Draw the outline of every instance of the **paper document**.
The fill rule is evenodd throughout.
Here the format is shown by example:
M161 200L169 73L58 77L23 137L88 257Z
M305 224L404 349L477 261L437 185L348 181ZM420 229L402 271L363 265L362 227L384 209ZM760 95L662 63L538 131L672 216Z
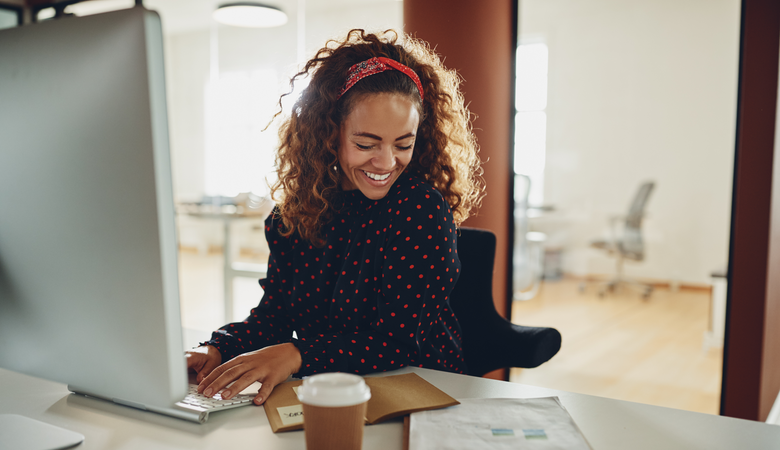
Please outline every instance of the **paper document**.
M409 450L450 449L529 449L542 450L555 449L578 450L592 450L569 414L556 397L529 399L461 399L461 404L443 409L411 413L409 432Z

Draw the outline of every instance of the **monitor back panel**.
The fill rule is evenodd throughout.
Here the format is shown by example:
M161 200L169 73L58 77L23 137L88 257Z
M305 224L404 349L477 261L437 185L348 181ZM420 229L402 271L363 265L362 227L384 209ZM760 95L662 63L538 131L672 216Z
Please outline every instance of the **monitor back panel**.
M106 397L165 406L186 392L186 373L182 351L178 291L176 241L166 112L161 27L158 15L139 7L127 10L79 18L69 18L0 31L0 343L0 366L81 387Z

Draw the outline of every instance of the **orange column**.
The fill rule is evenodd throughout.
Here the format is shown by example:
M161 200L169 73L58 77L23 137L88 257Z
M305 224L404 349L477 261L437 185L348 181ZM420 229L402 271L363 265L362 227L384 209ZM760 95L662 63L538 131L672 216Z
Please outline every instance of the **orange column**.
M775 0L744 0L742 4L742 18L738 116L733 193L727 316L721 399L721 415L760 421L765 421L780 390L780 244L780 145L777 138L778 58L780 51L780 4Z
M493 284L494 301L500 314L507 316L510 304L510 237L511 191L513 172L511 153L513 110L513 57L516 46L516 2L512 0L475 1L471 0L404 0L404 31L429 43L442 58L448 68L457 70L464 80L462 87L466 102L476 118L472 124L481 150L480 157L484 162L484 175L487 185L486 195L478 214L468 219L464 225L493 231L498 239ZM507 377L504 370L488 376L500 378Z

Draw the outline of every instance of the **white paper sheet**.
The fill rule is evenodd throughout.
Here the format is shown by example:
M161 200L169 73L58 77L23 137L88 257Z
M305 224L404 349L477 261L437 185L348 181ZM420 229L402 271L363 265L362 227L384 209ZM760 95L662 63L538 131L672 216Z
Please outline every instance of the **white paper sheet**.
M578 450L592 450L569 414L556 397L530 399L458 399L462 404L443 409L411 413L409 450L448 449L524 449L547 450L555 449Z

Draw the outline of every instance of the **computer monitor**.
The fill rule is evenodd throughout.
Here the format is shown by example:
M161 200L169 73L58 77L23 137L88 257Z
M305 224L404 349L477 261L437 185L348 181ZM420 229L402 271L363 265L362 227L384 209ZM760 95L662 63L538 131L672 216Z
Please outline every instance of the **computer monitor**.
M84 17L68 17L0 31L0 343L0 367L68 384L71 390L130 404L169 407L186 395L188 384L182 341L177 268L177 247L168 136L161 22L157 13L137 8Z

